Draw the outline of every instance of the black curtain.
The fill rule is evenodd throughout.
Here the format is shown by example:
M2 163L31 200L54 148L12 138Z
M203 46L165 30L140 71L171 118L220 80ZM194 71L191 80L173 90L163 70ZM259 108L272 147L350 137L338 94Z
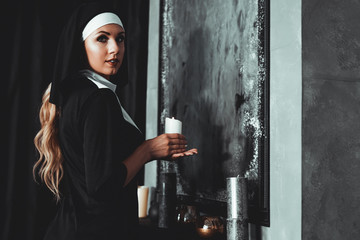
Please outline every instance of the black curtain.
M1 189L0 216L0 239L8 240L12 239L31 240L42 239L45 230L55 213L57 206L52 195L42 184L36 184L33 179L32 168L38 156L33 143L33 139L40 127L38 115L42 94L51 80L58 37L60 35L61 27L73 8L84 1L7 1L2 4L1 20L2 24L1 32L2 66L1 77L1 103L5 112L1 117L1 150L0 185ZM147 63L148 19L149 2L142 0L118 0L109 2L117 8L124 23L127 36L127 51L129 71L129 83L119 91L122 102L141 130L145 133L145 112Z

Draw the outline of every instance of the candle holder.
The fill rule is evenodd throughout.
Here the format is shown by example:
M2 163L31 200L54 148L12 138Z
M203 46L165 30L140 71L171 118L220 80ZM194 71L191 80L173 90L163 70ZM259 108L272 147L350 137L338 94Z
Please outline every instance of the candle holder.
M233 177L227 178L227 222L226 226L227 232L227 240L248 240L248 219L247 188L247 180L245 177L241 177Z
M158 227L161 228L169 228L174 226L176 222L176 173L160 173L159 180L159 193L158 197L159 201L159 206Z

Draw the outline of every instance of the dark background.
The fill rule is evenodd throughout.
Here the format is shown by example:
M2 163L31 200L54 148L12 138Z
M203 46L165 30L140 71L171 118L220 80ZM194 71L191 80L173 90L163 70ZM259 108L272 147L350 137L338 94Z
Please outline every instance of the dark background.
M356 0L341 1L335 0L302 0L302 53L303 81L302 152L303 156L302 171L302 239L316 240L320 239L339 240L345 240L360 239L360 182L359 178L360 170L360 60L360 1Z
M56 205L52 195L42 184L36 184L33 179L32 168L38 157L32 140L40 127L38 115L42 94L51 80L52 72L56 51L57 42L63 23L73 9L79 4L87 1L59 1L6 1L1 8L1 51L2 56L1 95L2 110L6 111L2 113L1 136L0 199L0 239L19 239L23 240L32 239L41 239L48 224L55 212ZM148 16L149 5L148 1L136 0L127 1L120 0L116 1L107 1L117 9L126 31L127 38L126 42L127 46L129 83L118 92L125 108L133 118L141 130L145 133L145 113L148 28Z

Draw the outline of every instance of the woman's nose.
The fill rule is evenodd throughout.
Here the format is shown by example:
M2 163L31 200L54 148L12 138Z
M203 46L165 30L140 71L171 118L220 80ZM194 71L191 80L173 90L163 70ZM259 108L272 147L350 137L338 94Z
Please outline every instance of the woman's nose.
M109 48L109 53L112 54L118 54L119 52L120 47L119 46L116 40L111 40L110 42L109 40L108 50Z

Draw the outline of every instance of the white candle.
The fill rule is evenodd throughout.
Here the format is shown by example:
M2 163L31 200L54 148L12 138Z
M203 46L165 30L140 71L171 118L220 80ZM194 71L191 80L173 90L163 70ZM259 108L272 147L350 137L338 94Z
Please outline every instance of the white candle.
M166 118L165 121L165 133L177 133L181 134L182 132L182 122L178 120L173 117L170 119L171 118Z
M147 216L147 207L148 199L149 187L145 186L139 186L138 189L137 193L138 195L138 214L139 218L143 218Z

